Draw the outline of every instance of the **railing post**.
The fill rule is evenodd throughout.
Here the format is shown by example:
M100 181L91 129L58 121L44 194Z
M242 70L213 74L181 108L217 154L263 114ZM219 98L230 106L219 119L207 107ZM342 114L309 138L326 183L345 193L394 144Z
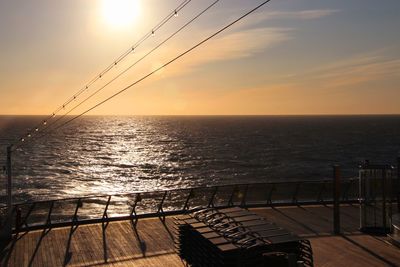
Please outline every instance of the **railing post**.
M52 212L54 205L54 200L50 202L50 205L48 214L46 222L46 226L50 228L51 226L51 218Z
M138 219L136 211L137 204L142 201L142 198L140 193L137 193L134 204L133 204L130 216L134 226L135 228L138 222Z
M7 214L4 220L2 228L0 230L0 250L3 250L11 240L12 238L12 230L13 218L14 212L12 206L12 177L11 158L12 146L8 146L7 148L6 155L6 161L7 183L6 191L7 195Z
M249 185L250 184L246 184L243 194L241 203L241 207L246 207L246 201Z
M397 188L397 204L398 212L400 212L400 155L397 159L397 186L396 184Z
M214 190L211 197L207 207L210 208L210 207L214 207L214 200L216 195L218 191L218 186L215 186Z
M352 183L353 180L347 180L348 182L347 181L346 186L343 191L342 196L342 201L347 201L349 200L348 193L350 190Z
M79 224L78 213L79 208L83 206L82 201L81 203L81 198L78 198L78 200L76 204L74 215L73 214L71 225L69 238L68 240L67 251L69 251L70 244L72 236L75 231L78 227Z
M23 219L21 223L21 225L23 225L26 227L24 228L29 228L28 221L30 215L34 209L36 205L36 203L32 203L29 208L29 209L26 213L26 214Z
M333 206L334 204L333 211L333 221L334 225L333 226L334 230L334 234L340 234L340 175L340 166L338 165L334 165L333 168Z
M321 187L317 197L317 202L322 202L320 203L324 204L324 200L323 195L322 195L325 190L325 182L327 181L324 181L321 183Z
M22 223L22 219L21 210L18 205L15 208L16 213L15 222L15 228L16 232L20 232L21 225Z
M275 183L273 183L271 188L268 194L267 199L267 204L273 205L272 204L272 194L275 189Z
M189 203L190 199L194 196L193 188L191 188L189 193L187 197L183 207L183 211L185 211L189 209Z
M103 214L102 219L104 223L105 219L108 219L108 215L107 213L108 209L111 199L111 197L113 196L109 195L105 208Z
M382 220L382 224L385 229L387 226L386 222L387 216L386 205L387 207L387 195L386 197L387 190L386 185L387 173L387 169L383 168L382 169L382 207L382 214L383 212ZM391 203L390 204L391 206Z
M12 146L8 146L7 149L7 161L6 165L7 175L7 205L8 213L10 214L12 210L12 175L11 156L11 152Z
M236 192L237 194L238 189L236 184L233 188L233 189L228 202L228 206L233 206L233 199Z
M292 201L295 205L296 204L298 203L298 199L297 198L300 187L300 182L296 183L296 185L295 190L293 194Z
M167 196L168 191L165 191L164 195L163 195L162 199L159 204L157 212L159 214L159 218L163 221L165 221L165 215L163 209L163 204ZM162 215L162 219L161 217Z

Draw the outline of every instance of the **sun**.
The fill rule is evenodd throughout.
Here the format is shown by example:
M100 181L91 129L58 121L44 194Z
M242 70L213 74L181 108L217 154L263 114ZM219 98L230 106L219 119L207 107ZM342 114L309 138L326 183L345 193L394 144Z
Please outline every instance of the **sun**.
M102 0L102 10L103 16L106 22L112 26L119 27L130 25L138 16L140 12L140 5L139 0Z

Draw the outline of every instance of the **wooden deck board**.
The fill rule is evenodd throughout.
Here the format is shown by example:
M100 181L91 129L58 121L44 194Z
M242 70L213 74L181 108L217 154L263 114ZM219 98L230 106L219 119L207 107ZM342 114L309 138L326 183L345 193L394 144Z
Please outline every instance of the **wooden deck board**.
M362 267L385 266L400 266L400 250L389 245L379 241L375 242L367 239L373 238L365 235L354 235L345 237L337 236L313 238L310 239L313 248L315 265L324 267L333 266L358 266ZM359 241L355 241L357 245L354 243L354 239Z
M78 227L74 232L70 241L69 251L67 247L71 227L52 229L46 233L42 230L30 232L26 234L20 233L11 250L8 260L5 256L0 263L1 266L63 266L66 256L70 255L67 266L185 266L174 252L173 243L173 218L167 218L164 225L159 218L139 220L136 227L137 232L130 221L110 222L103 233L102 224L95 224ZM315 266L359 266L363 267L374 266L400 266L400 249L387 243L385 237L377 237L361 234L358 230L358 208L354 206L344 206L341 210L341 218L343 235L337 236L332 235L332 208L328 206L309 206L305 207L259 208L252 210L294 233L304 236L310 239L314 253Z

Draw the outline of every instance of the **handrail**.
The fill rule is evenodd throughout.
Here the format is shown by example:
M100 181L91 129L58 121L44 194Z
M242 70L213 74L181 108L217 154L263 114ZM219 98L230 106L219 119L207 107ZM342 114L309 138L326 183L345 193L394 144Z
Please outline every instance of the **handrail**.
M203 208L239 206L248 208L253 207L306 205L327 204L333 203L333 197L331 188L332 180L315 180L260 183L249 183L209 186L152 191L139 191L131 193L46 200L14 204L13 213L14 232L57 227L123 220L131 220L135 226L139 218L158 217L165 221L165 216L185 213ZM341 180L341 185L344 189L340 198L340 203L358 203L358 178L349 178Z
M332 182L332 179L321 179L319 180L301 180L269 182L240 183L227 184L215 185L211 186L205 185L207 186L201 186L185 188L178 188L162 190L150 191L141 191L139 190L127 193L109 194L93 195L79 196L67 198L53 198L45 200L29 201L23 201L15 203L13 206L36 203L47 203L51 201L70 201L80 199L85 200L83 199L102 198L106 198L110 196L117 197L124 197L134 195L140 193L148 193L161 194L165 192L168 192L182 190L195 190L207 188L224 187L239 186L254 185L254 186L258 185L273 184L277 185L286 184L296 184L300 183L302 184L313 183L317 183ZM358 180L358 178L351 177L353 178L349 178L341 179L344 181L349 181ZM1 207L4 205L0 205L0 209Z

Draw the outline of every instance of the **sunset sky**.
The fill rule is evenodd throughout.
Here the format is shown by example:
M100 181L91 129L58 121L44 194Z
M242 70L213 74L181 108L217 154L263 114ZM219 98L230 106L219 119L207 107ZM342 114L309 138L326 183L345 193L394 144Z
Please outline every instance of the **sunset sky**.
M273 0L262 8L203 46L88 114L164 115L291 114L400 114L400 0L336 0ZM1 0L0 5L0 114L50 114L74 95L178 6L183 0L99 0ZM255 0L220 0L216 5L183 31L98 94L70 114L78 114L138 79L210 35L263 1ZM59 113L61 115L113 78L213 2L209 0L192 0L178 15L162 27L124 60ZM116 5L121 1L126 5L119 9Z

